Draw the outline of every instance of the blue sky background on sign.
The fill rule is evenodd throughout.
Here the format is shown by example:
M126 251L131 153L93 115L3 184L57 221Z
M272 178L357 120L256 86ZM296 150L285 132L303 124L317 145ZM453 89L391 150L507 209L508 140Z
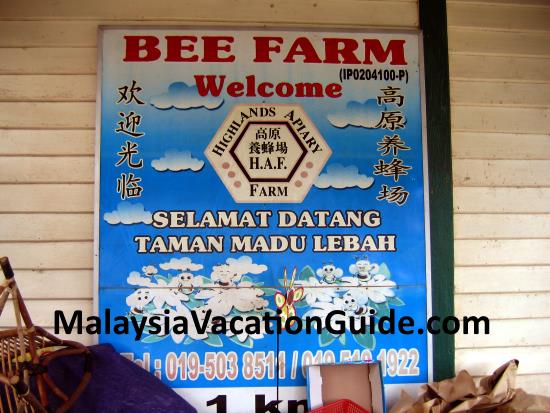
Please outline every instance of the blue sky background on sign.
M353 277L352 265L358 260L366 258L394 283L392 297L365 303L377 306L378 314L384 314L387 305L396 309L396 316L410 315L422 326L426 317L426 271L422 137L417 46L416 34L396 35L408 39L407 47L409 82L367 81L345 81L342 99L231 98L222 92L222 98L199 99L188 87L194 83L192 74L225 73L229 80L241 80L251 72L259 81L303 81L338 82L337 68L275 63L256 67L242 63L253 61L246 53L237 56L238 63L224 67L198 63L191 69L184 65L156 63L124 65L121 61L121 38L125 31L110 30L105 33L102 78L100 209L99 309L111 308L113 314L125 314L132 310L136 292L142 287L164 292L180 271L169 260L189 257L195 269L186 272L208 284L216 266L230 259L238 260L248 271L235 283L248 290L259 306L275 310L274 291L286 292L282 282L284 269L298 268L297 281L323 280L317 273L326 263L331 263L342 271L342 276ZM375 180L370 188L322 189L313 186L301 204L237 204L202 153L235 103L287 103L301 104L333 152L323 172L333 165L356 166L360 174ZM308 236L305 252L263 253L234 253L138 254L134 236L224 236L226 246L231 235L298 235ZM427 381L427 335L395 336L376 335L376 342L356 340L349 336L334 338L300 335L298 340L285 334L280 338L279 349L286 351L286 369L292 368L290 353L331 349L339 358L341 349L369 349L375 358L385 356L383 349L417 349L420 353L417 376L387 375L386 383ZM199 217L205 211L219 210L273 210L269 229L247 228L156 229L149 225L151 213L160 210L194 210ZM322 209L334 211L377 209L382 214L382 224L374 228L276 228L277 211L310 212ZM401 110L407 121L405 128L393 131L371 127L340 126L346 123L346 116L361 105L371 108L381 88L389 86L399 87L406 100ZM397 234L397 252L312 252L313 235L358 235L362 238L368 234ZM135 352L149 351L160 356L168 352L219 351L219 341L213 338L178 344L170 337L158 341L138 342L123 336L109 336L100 340L113 342L119 350ZM398 158L413 168L396 182L390 176L374 176L373 171L379 159L391 160L391 155L383 157L377 149L383 136L397 134L412 150L399 152ZM244 344L222 337L223 351L254 351L277 352L275 336L265 335ZM139 185L144 188L139 197L122 200L116 190L121 173L131 173L141 178ZM403 185L411 195L403 206L376 200L383 184L390 186ZM127 140L140 145L136 159L143 159L143 168L130 169L125 165L115 166L120 159L118 153ZM131 84L134 79L142 89L138 95L146 104L116 105L119 87ZM185 293L184 305L190 308L200 307L214 297L215 288L202 288L198 283L192 293ZM133 137L115 130L131 110L142 117L136 128L143 136ZM332 287L327 289L331 304L343 302L346 291ZM170 106L191 97L204 106L192 109L178 109ZM301 385L306 380L290 370L280 385ZM228 385L269 386L266 378L249 383L240 377ZM295 305L299 317L316 308L304 299ZM171 307L161 292L155 301L148 304L147 310L158 309L159 304ZM182 161L189 169L179 172L159 171ZM212 385L202 376L190 385L198 387ZM158 273L145 275L143 267L154 266ZM250 33L243 32L239 39L249 39ZM122 221L129 220L137 223L123 225ZM376 105L380 113L385 107Z

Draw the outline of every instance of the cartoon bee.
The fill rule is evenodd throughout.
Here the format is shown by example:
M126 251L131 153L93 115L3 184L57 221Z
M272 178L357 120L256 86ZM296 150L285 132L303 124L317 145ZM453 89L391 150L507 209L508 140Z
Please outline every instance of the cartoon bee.
M150 277L157 274L158 272L158 271L156 267L152 265L147 265L149 266L143 266L142 269L143 274Z
M349 266L349 271L357 277L360 282L366 282L371 280L374 275L378 273L379 269L378 265L373 263L371 264L369 260L365 257L356 257L356 263Z
M276 307L282 311L281 315L280 315L283 327L284 328L287 319L296 315L296 309L294 303L301 301L304 297L304 291L303 287L294 288L294 283L297 270L295 267L293 271L289 283L288 281L286 267L284 270L284 280L283 284L286 290L286 294L277 291L274 296ZM294 324L294 320L291 321L290 326Z
M328 284L332 284L336 282L338 277L339 279L343 274L342 269L338 268L332 263L324 263L322 268L317 269L316 274L321 277L324 282Z
M211 279L216 283L223 287L230 287L236 286L236 283L241 279L241 274L235 271L230 265L226 264L218 264L213 267L211 274Z
M170 282L170 286L176 287L179 292L186 294L190 294L194 291L195 287L200 286L200 278L196 277L192 274L187 272L181 272L174 277Z
M377 314L377 310L372 307L367 305L368 300L363 297L348 291L343 297L342 308L347 314L354 317L369 316L373 316Z
M140 288L135 291L129 296L126 299L127 305L131 308L130 313L139 315L144 313L144 307L153 301L155 297L153 290L146 288Z

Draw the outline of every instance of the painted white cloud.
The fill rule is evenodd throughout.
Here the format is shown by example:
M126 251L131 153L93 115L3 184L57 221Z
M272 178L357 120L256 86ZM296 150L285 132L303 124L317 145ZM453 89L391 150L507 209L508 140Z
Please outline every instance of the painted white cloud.
M239 274L242 275L249 273L255 274L259 274L267 270L267 266L260 264L256 264L252 262L252 258L248 256L242 256L238 259L232 258L228 258L226 261L227 264L231 266L232 269Z
M369 99L363 103L351 101L346 104L346 108L342 111L327 115L327 118L332 125L339 128L344 128L348 126L351 126L367 128L375 128L381 118L381 113L385 108L385 106L379 106L375 99Z
M331 188L341 189L354 187L358 187L362 189L366 189L373 185L374 178L359 173L357 166L353 165L346 166L336 163L327 166L327 172L320 174L314 184L317 188L324 189Z
M151 165L155 170L163 172L164 171L171 171L175 172L189 170L196 172L201 170L204 165L204 161L193 157L189 151L177 151L168 151L159 159L152 160Z
M144 287L152 286L153 284L150 277L143 276L139 272L135 271L131 271L127 279L128 284L137 286Z
M190 258L186 257L177 259L173 258L168 262L160 264L160 268L164 270L169 270L190 271L196 271L202 269L203 265L192 262Z
M143 205L139 203L134 204L130 202L120 202L115 210L111 212L106 212L104 215L104 220L108 223L114 225L119 224L123 224L127 225L141 223L149 224L152 223L152 213L145 210Z
M168 91L159 95L151 97L150 104L159 109L163 109L164 110L173 108L180 109L194 109L203 107L210 110L219 108L224 102L223 98L215 97L209 95L204 97L199 95L197 85L189 86L184 82L174 82L169 85Z

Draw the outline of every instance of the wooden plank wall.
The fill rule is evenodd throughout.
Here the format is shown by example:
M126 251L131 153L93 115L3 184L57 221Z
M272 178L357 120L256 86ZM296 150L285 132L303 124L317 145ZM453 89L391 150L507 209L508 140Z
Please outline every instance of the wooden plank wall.
M519 385L538 393L550 395L550 252L550 155L550 1L447 1L450 65L454 193L455 197L455 304L458 315L484 314L491 318L491 334L486 336L465 335L456 337L456 369L465 368L477 375L488 373L498 364L512 358L520 359Z
M92 293L93 185L96 64L96 34L98 24L199 24L250 25L273 24L320 27L418 27L417 3L413 0L231 1L231 8L223 0L97 1L44 0L0 1L0 254L11 257L35 322L52 327L52 308L72 311L79 308L91 314ZM521 359L519 384L550 395L550 311L550 178L546 172L550 166L550 2L545 0L448 0L455 198L456 313L492 316L492 334L488 336L457 336L457 369L467 368L477 375L485 374L509 358ZM0 324L10 324L10 318L2 319Z

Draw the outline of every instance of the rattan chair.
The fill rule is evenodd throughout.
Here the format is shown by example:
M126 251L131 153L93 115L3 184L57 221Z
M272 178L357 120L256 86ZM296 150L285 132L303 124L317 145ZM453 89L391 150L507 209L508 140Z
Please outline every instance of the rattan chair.
M59 339L42 328L33 324L15 280L13 271L7 257L2 257L0 261L0 265L6 279L0 283L0 318L10 295L13 302L16 327L0 331L0 413L41 412L51 412L60 413L68 411L84 390L91 377L91 356L87 347L76 342ZM53 361L64 356L80 356L84 357L82 376L75 389L71 394L67 394L59 388L48 374L48 366Z

